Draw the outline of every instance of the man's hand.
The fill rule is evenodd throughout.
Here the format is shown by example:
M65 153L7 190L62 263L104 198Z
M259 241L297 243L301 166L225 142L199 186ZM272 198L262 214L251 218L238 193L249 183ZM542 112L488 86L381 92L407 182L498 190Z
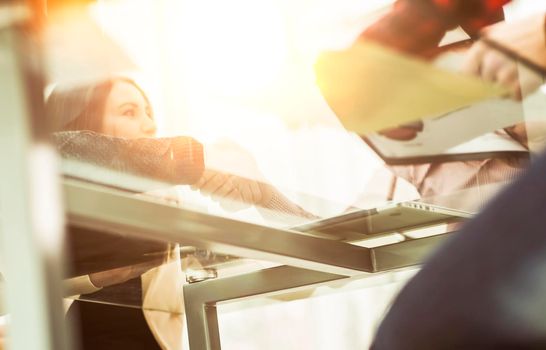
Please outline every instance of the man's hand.
M394 140L404 141L408 141L412 140L417 137L418 133L423 131L424 125L422 121L415 121L417 122L403 124L397 127L386 129L379 132L379 134Z
M522 96L522 92L521 85L519 80L517 62L513 59L509 58L497 50L492 48L482 41L477 41L468 51L463 66L463 72L480 77L485 80L496 83L505 87L510 91L510 96L517 100L521 100Z
M482 30L481 35L486 41L504 48L509 51L541 68L546 70L546 36L545 15L543 11L539 13L513 21L507 22L501 22L485 28Z
M239 210L247 208L253 205L262 206L267 206L273 195L273 187L261 182L251 179L244 178L240 176L228 174L213 170L205 170L202 176L198 182L191 187L199 190L204 195L210 196L214 200L220 203L223 208L229 210Z
M266 206L271 199L275 190L272 186L268 185L255 160L249 152L235 143L228 141L224 141L218 143L205 145L205 161L206 169L201 177L196 183L192 185L192 189L198 190L204 195L209 196L220 204L224 209L234 211L244 209L253 205L262 206Z
M513 22L502 22L488 27L482 30L483 40L477 41L469 50L463 68L464 72L478 76L487 81L495 82L508 88L512 97L518 100L522 99L522 94L532 92L542 84L542 79L536 74L527 74L518 76L517 60L508 57L492 46L499 46L536 65L546 69L545 15L543 13Z
M475 43L468 51L463 69L466 73L478 76L485 80L497 83L509 89L511 97L517 100L521 100L523 96L533 92L543 83L542 78L539 74L524 72L519 75L517 60L510 58L491 46L499 46L540 67L546 68L545 15L541 13L534 16L513 22L502 22L486 28L482 32L483 39ZM507 133L522 144L526 146L535 139L543 138L544 122L532 122L532 125L528 123L521 123L505 129Z

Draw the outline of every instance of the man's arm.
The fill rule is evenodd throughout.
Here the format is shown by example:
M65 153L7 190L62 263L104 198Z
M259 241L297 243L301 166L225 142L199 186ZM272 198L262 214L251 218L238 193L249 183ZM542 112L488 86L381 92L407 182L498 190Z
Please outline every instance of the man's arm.
M502 6L511 0L398 0L394 5L392 11L366 29L361 35L359 39L376 41L382 44L407 53L424 56L429 56L436 48L447 31L460 26L472 37L476 37L480 29L503 19Z

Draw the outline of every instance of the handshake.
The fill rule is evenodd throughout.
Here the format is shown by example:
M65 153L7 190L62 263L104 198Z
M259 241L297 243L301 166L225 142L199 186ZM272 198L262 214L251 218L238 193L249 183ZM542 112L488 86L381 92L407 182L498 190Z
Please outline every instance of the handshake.
M222 207L227 210L240 210L254 205L267 208L277 191L273 186L268 185L255 160L250 153L233 142L225 141L204 146L204 160L205 168L200 177L191 187L195 190L199 190L201 194L208 196L215 201L219 202Z
M261 207L267 208L273 197L273 195L276 190L271 186L259 181L235 175L213 170L205 170L199 180L190 187L195 190L199 190L201 194L208 196L219 203L224 209L232 211L241 210L254 205Z
M167 138L124 139L105 135L89 131L69 131L52 134L54 143L63 158L77 160L118 171L132 174L160 181L170 185L190 185L196 190L220 203L224 209L239 210L254 205L267 208L274 196L284 198L273 186L267 184L254 159L246 150L231 142L223 142L204 146L193 138L184 136ZM150 192L158 188L149 188Z

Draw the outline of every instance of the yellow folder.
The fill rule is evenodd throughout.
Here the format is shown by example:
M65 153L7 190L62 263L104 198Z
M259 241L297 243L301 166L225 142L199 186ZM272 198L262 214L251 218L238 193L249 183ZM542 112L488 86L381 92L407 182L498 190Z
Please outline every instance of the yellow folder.
M478 78L455 73L437 68L425 61L405 55L371 42L359 42L345 51L327 52L320 55L315 65L318 86L327 102L346 128L361 135L420 119L435 117L489 98L505 95L507 91L502 87L487 83Z

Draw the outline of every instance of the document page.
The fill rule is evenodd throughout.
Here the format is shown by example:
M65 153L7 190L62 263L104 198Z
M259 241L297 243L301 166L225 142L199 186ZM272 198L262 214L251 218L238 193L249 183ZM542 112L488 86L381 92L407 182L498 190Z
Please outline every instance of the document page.
M439 154L454 153L503 152L526 149L512 139L504 137L500 138L490 131L501 129L519 123L523 121L523 112L521 103L508 99L495 98L478 103L472 106L468 106L436 118L424 120L422 130L416 133L415 138L408 140L396 140L377 133L367 135L368 142L373 143L373 147L383 156L394 158L428 156Z

